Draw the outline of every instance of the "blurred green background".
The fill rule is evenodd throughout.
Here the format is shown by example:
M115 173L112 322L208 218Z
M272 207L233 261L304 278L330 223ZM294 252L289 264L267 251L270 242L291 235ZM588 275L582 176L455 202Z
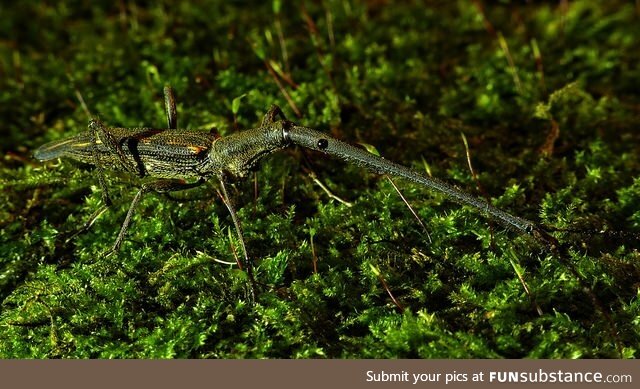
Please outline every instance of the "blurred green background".
M487 2L477 1L325 1L299 2L195 1L191 2L29 1L0 4L0 357L9 358L628 358L639 357L640 320L638 235L640 231L640 67L640 6L634 1ZM180 127L231 133L258 125L269 104L279 104L291 119L352 143L372 145L385 157L443 179L510 212L538 222L560 240L564 251L554 256L533 239L505 229L474 210L397 178L394 182L420 218L421 225L387 179L316 153L291 150L268 157L256 174L233 188L260 288L254 302L250 299L246 274L235 267L238 244L231 221L216 193L215 184L181 195L179 201L151 193L142 200L120 253L104 258L100 257L113 243L139 180L114 173L107 176L116 205L86 233L65 242L100 204L100 191L92 168L70 162L37 163L30 153L42 143L85 131L90 114L113 126L165 127L162 88L167 83L176 88Z

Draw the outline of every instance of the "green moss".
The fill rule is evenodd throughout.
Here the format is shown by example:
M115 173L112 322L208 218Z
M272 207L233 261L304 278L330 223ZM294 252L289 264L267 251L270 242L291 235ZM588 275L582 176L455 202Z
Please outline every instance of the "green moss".
M376 3L332 1L307 3L305 8L256 2L248 13L245 5L203 1L143 6L107 2L44 4L35 1L2 7L0 54L0 151L0 357L28 358L272 358L401 357L436 358L551 358L638 357L640 350L639 258L640 204L638 112L640 83L637 9L627 2L572 2L565 8L544 4L486 6L484 13L464 0L435 8L411 1L391 7ZM562 256L551 255L531 239L500 227L474 210L459 206L416 185L394 180L427 228L423 230L388 180L315 153L290 151L266 158L254 180L238 183L233 189L261 291L252 302L247 274L234 266L238 243L213 183L175 201L151 194L142 200L120 253L104 258L100 255L112 245L138 182L128 176L108 175L112 195L120 201L86 233L65 241L100 204L100 191L92 169L69 162L40 164L30 158L30 152L42 143L84 131L88 118L82 104L111 126L164 126L162 86L172 84L178 94L179 127L216 129L223 135L256 125L270 104L280 104L290 118L348 141L370 144L385 157L443 178L520 216L540 222L562 242ZM332 193L353 205L334 201L307 175L310 168ZM469 170L460 132L465 135L481 190Z

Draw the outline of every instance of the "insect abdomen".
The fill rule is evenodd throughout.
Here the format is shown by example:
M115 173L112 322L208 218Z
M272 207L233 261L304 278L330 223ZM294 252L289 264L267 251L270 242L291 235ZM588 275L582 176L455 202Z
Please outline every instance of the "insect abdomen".
M77 154L88 154L90 143L90 138L88 133L83 133L73 137L51 142L41 146L35 150L33 156L40 161L44 161L64 157L70 157L76 159L81 159L76 157Z
M170 177L181 177L200 176L202 167L206 162L207 152L214 139L212 135L198 131L178 130L108 128L109 133L116 139L116 143L127 161L120 161L117 151L108 147L96 136L95 144L92 143L92 137L90 132L84 132L75 136L43 145L34 152L34 158L43 161L58 158L70 158L84 163L95 164L96 160L94 152L102 165L108 169L133 172L141 176Z

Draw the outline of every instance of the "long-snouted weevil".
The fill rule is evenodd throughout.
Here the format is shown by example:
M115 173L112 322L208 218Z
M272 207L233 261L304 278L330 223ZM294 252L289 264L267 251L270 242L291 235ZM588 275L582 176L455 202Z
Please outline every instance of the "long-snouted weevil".
M64 157L95 165L102 194L102 207L92 214L81 230L87 230L99 216L112 204L104 178L104 169L128 172L141 177L147 177L156 179L144 183L133 199L119 233L112 248L107 255L119 249L129 226L134 209L146 192L170 192L194 188L214 176L220 180L222 192L221 196L230 213L237 232L249 273L251 268L239 221L225 186L228 177L245 177L263 156L286 147L299 146L334 156L363 167L373 172L401 177L442 193L452 200L475 208L508 227L529 235L553 250L557 245L557 241L536 223L506 212L451 185L365 151L310 128L298 125L286 119L280 108L274 105L268 110L259 127L235 133L222 138L208 132L177 129L177 117L174 94L170 87L165 87L164 92L168 129L136 128L109 128L96 119L89 120L88 130L75 136L43 145L34 152L34 157L41 161Z

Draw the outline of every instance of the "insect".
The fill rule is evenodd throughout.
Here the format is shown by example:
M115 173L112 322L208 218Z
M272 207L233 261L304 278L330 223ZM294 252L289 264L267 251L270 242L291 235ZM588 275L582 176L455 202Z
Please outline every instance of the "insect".
M232 218L249 272L251 268L239 221L225 185L229 178L241 178L246 176L265 155L287 147L299 146L334 156L377 173L398 176L442 193L453 201L468 205L486 214L508 227L531 236L553 249L558 242L536 223L508 213L445 182L428 176L353 146L308 127L300 126L286 119L281 109L274 105L266 113L259 127L246 130L224 137L201 131L178 129L175 97L171 87L165 87L164 92L168 129L140 128L109 128L96 119L89 120L88 130L72 137L43 145L34 152L34 157L41 161L64 157L95 165L102 194L102 206L92 214L80 231L87 230L93 223L112 203L104 177L105 169L127 172L143 178L148 177L154 179L143 184L132 200L115 242L106 255L116 252L122 244L135 209L144 194L151 192L166 193L194 188L213 178L217 178L221 185L221 196Z

